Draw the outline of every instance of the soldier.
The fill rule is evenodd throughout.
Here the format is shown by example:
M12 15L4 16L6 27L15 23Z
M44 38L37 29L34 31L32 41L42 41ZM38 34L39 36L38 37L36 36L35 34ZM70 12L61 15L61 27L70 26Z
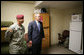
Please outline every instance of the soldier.
M9 51L10 54L23 54L24 52L24 37L25 29L23 25L22 24L24 21L24 15L18 15L16 16L17 22L18 23L15 23L9 27L7 31L5 33L5 38L10 38Z

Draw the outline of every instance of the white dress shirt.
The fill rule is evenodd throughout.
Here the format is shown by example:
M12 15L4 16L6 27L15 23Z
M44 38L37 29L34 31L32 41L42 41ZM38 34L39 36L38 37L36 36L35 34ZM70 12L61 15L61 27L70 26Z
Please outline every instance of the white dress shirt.
M37 26L39 25L40 27L40 23L36 20L35 19ZM40 32L40 28L38 26L38 28Z

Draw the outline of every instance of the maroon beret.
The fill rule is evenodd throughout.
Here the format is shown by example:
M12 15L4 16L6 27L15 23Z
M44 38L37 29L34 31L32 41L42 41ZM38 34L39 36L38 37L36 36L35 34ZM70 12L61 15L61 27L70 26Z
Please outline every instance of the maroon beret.
M24 15L17 15L16 18L19 19L24 19Z

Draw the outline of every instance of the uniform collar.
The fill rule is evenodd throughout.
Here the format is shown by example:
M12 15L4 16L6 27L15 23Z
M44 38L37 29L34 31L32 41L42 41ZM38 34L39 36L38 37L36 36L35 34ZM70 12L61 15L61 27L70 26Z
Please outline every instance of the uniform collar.
M36 23L40 23L41 22L36 20L35 19Z
M20 27L17 23L17 28L22 29L22 24Z
M37 19L36 21L35 19L36 23L38 23Z

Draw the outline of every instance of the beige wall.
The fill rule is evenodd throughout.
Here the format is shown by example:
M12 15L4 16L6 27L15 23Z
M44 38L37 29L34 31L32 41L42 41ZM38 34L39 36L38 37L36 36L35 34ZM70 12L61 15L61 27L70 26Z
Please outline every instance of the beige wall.
M32 17L34 8L34 4L29 4L31 3L27 4L29 3L21 3L15 2L5 1L1 1L1 21L11 21L16 22L16 15L19 14L23 14L24 16L24 23L23 24L25 27L26 33L28 30L28 25L31 20L32 22Z
M51 28L51 45L58 43L58 33L61 33L63 31L64 19L64 13L63 15L64 11L63 10L54 8L50 8L50 17L51 21L50 19L51 25L50 24Z
M70 9L66 9L64 13L65 13L64 22L64 29L70 30L69 29L69 24L71 20L71 15L74 13L78 13L83 14L83 7L81 6L79 7L78 7Z
M69 30L69 24L71 20L71 15L74 13L83 13L83 7L81 6L79 7L78 7L70 9L65 9L63 10L55 8L50 8L50 17L51 21L50 19L51 25L50 24L51 28L51 45L59 43L58 42L58 33L62 33L62 31L66 29Z

